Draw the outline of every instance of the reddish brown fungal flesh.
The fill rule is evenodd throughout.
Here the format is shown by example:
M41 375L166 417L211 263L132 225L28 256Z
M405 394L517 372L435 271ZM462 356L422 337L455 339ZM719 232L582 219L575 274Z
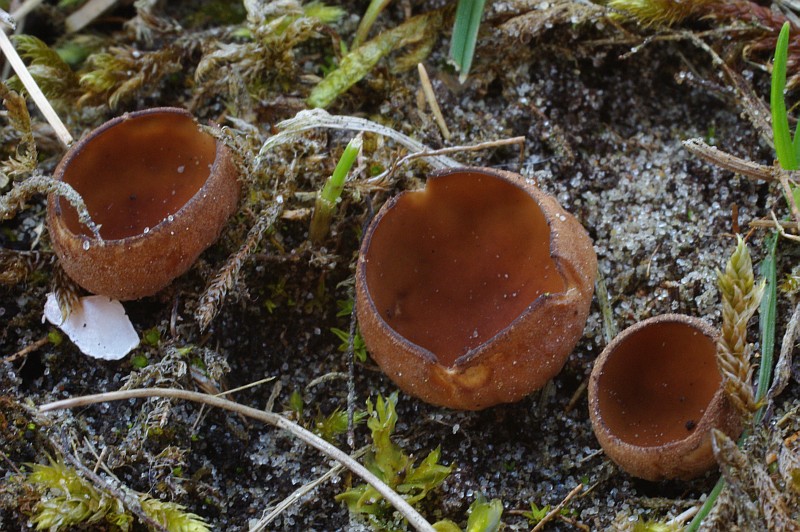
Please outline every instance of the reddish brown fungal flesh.
M55 178L67 182L81 194L95 223L100 224L101 242L79 221L74 208L66 201L51 194L48 199L48 226L54 249L66 273L86 290L118 299L135 299L154 294L189 269L201 252L216 240L227 219L236 209L241 188L231 152L226 146L201 129L186 110L175 108L157 108L127 114L107 122L73 145L56 168Z
M632 334L607 360L598 382L599 409L608 428L623 441L640 446L656 446L686 438L697 425L720 386L721 378L716 365L714 341L685 323L661 323Z
M364 235L356 275L357 309L360 328L368 350L387 375L404 391L431 403L461 409L480 409L500 403L516 401L542 386L558 372L581 335L589 309L596 270L596 257L584 228L551 197L517 175L492 169L453 169L429 177L424 191L406 192L386 202Z
M607 455L623 469L633 476L654 481L666 479L692 479L715 465L711 442L711 430L715 427L735 439L741 431L741 419L725 395L716 361L716 332L702 320L683 315L667 314L645 320L626 329L609 344L595 362L588 388L590 417L596 437Z
M94 138L91 150L82 150L73 157L62 178L81 194L94 222L101 225L100 234L104 239L114 240L141 234L176 212L194 196L207 180L215 157L216 143L214 138L200 130L190 116L182 114L140 116L133 122L122 122ZM88 229L79 222L74 208L65 208L66 200L60 199L67 228L76 234L91 235Z
M541 209L531 196L514 184L482 173L465 173L441 176L430 182L424 190L404 194L374 232L370 249L367 282L376 307L388 325L406 339L430 351L442 365L451 366L460 357L491 338L507 326L542 294L563 292L565 285L550 255L549 227Z

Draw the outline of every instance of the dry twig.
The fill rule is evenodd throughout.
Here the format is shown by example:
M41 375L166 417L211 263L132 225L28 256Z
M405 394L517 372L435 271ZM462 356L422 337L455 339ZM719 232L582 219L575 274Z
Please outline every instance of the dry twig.
M775 367L773 381L771 386L766 396L770 400L774 400L786 387L791 377L792 361L792 353L793 353L800 323L800 303L798 303L788 323L782 342L780 354Z
M79 407L104 402L142 398L159 397L186 400L228 410L266 423L286 431L300 440L340 463L372 486L397 510L404 516L415 529L428 532L435 532L433 528L406 500L358 462L335 446L295 423L278 414L255 409L235 402L206 394L171 388L143 388L137 389L82 396L41 405L39 408L42 412Z
M37 350L45 345L49 342L49 338L47 335L38 340L26 346L20 350L13 354L5 357L2 360L3 363L8 363L13 362L21 358L26 356L30 353Z
M53 128L57 136L65 147L69 147L73 141L72 136L53 108L49 101L43 93L33 78L8 37L4 31L0 31L0 50L1 50L30 95L36 105L42 113L47 121Z
M436 122L445 140L450 140L451 134L447 126L443 115L439 106L429 77L427 71L422 63L418 63L418 71L423 92L428 104L430 107Z
M683 145L691 152L704 160L724 169L744 176L748 178L770 182L778 179L776 175L777 172L775 167L766 166L742 159L705 143L702 139L696 138L683 141Z
M580 483L573 488L561 502L557 505L543 518L536 525L532 530L532 532L536 532L542 529L546 523L550 521L559 515L561 510L566 506L570 500L583 490L584 484Z
M265 529L268 524L270 523L288 508L299 502L302 497L311 492L318 486L340 473L345 468L341 464L337 463L325 473L316 479L300 487L279 503L273 507L271 511L260 519L255 525L251 526L249 532L258 532ZM363 456L370 448L370 446L365 446L351 455L355 458Z
M520 153L521 159L524 153L525 136L519 136L510 138L492 141L487 141L472 145L456 146L435 150L425 150L408 154L394 162L390 168L378 175L367 180L369 183L378 183L390 178L399 167L413 160L420 158L437 157L454 153L477 151L507 145L516 144L520 146Z

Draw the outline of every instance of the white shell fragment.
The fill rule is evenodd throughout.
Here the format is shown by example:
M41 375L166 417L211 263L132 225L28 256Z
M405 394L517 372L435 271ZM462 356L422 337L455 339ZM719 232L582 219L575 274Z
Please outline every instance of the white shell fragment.
M54 293L49 293L44 309L44 317L51 323L60 328L83 353L95 358L107 360L119 360L139 345L139 338L121 303L106 296L97 295L79 298L80 303L63 322L61 312Z

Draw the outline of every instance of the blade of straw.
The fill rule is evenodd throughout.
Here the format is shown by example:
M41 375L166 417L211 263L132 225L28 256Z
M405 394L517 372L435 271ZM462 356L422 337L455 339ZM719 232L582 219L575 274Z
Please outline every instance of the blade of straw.
M24 63L14 48L9 38L4 31L0 31L0 50L4 54L36 105L54 130L57 136L64 146L67 147L73 142L73 138L27 69Z

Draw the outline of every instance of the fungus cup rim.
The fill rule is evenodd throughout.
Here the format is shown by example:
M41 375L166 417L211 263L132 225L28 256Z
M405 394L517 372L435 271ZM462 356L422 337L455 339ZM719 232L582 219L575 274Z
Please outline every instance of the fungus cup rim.
M370 222L362 240L358 257L366 257L376 228L382 219L404 195L411 193L424 192L429 181L459 173L472 174L479 174L499 180L524 192L538 207L548 226L549 238L549 254L555 265L558 275L564 282L566 290L553 293L544 292L540 294L521 312L496 333L454 360L450 365L442 364L432 351L406 338L389 325L380 314L372 296L366 277L366 268L360 259L356 274L359 281L365 288L364 293L370 306L369 312L376 316L381 326L395 342L405 346L417 356L440 367L447 371L457 372L476 360L495 343L502 338L511 334L511 329L529 315L545 304L549 300L563 297L576 288L567 286L567 277L564 271L562 258L557 254L559 234L552 229L552 213L542 207L539 197L531 193L531 189L535 189L539 194L547 194L539 189L536 180L527 188L513 173L484 167L456 167L436 171L428 175L423 188L415 190L405 190L389 199Z
M99 238L82 231L82 226L67 222L65 213L68 206L54 193L48 195L47 223L53 248L68 276L89 292L121 300L137 299L153 295L190 269L201 253L217 240L227 221L236 211L241 195L242 183L239 166L231 149L217 136L202 128L188 110L175 107L157 107L123 114L100 125L75 144L63 157L55 171L54 178L61 181L77 156L99 148L88 145L111 129L148 117L157 123L161 120L180 127L196 129L197 139L204 162L209 165L208 175L197 174L199 187L182 203L160 211L152 219L151 226L136 233L118 238L102 239L102 228ZM164 131L156 131L153 139L164 138ZM189 145L191 149L195 137L189 136ZM137 139L144 147L149 143L143 139ZM125 130L120 132L123 137L128 134ZM94 153L104 153L102 149Z
M742 421L733 414L721 379L718 387L712 395L694 429L685 437L654 445L641 445L624 440L608 425L601 412L599 392L600 378L606 363L619 347L641 331L654 325L671 324L680 324L697 331L716 346L720 333L706 321L697 317L674 313L668 313L643 320L625 329L610 342L595 361L590 377L588 389L588 406L593 430L605 453L624 470L633 476L653 481L672 478L690 479L714 465L713 453L706 459L697 454L707 443L710 451L710 432L713 427L729 434L740 431ZM714 369L719 372L715 359Z
M63 177L67 169L74 159L86 149L90 149L91 142L113 128L127 124L138 119L152 115L172 115L183 116L193 121L200 132L213 137L215 142L214 159L209 170L209 174L203 183L187 201L170 216L176 218L193 204L202 200L202 195L209 187L214 177L221 175L220 168L222 161L229 149L219 138L214 137L201 129L201 125L193 115L186 109L178 107L155 107L125 113L110 119L88 133L71 146L56 167L53 178L59 181L63 181ZM63 230L72 238L98 245L111 246L118 243L131 244L146 238L173 222L165 217L146 232L115 239L97 238L92 235L76 233L62 223ZM58 217L63 216L62 198L55 197L53 201L54 214ZM208 127L219 130L219 126L213 124Z

